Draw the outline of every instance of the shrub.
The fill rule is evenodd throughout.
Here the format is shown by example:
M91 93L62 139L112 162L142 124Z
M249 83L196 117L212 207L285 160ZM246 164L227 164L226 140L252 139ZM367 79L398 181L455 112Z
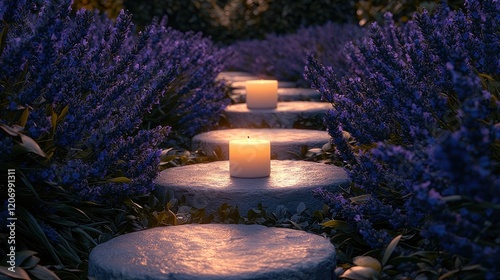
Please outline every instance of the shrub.
M159 125L167 125L171 127L172 131L169 137L178 139L175 144L184 144L189 143L189 139L198 133L209 130L217 124L223 111L230 101L226 91L226 86L221 82L216 80L217 75L223 70L228 55L226 51L215 46L211 40L203 37L201 33L181 32L168 27L162 22L151 26L155 35L148 46L150 56L168 58L169 63L176 66L176 75L172 83L168 85L165 95L160 98L160 102L154 105L150 113L145 116L145 126L152 127Z
M337 151L343 158L353 183L350 189L344 192L334 193L318 190L317 194L328 201L337 217L355 225L367 244L374 248L381 248L399 233L410 233L412 229L418 229L429 240L420 244L424 248L441 249L465 257L489 270L485 275L489 280L498 275L498 264L499 202L498 188L500 180L498 165L500 157L499 92L498 80L500 72L499 16L500 6L496 1L468 1L464 11L451 11L446 7L440 7L435 16L431 17L425 12L415 15L413 21L402 27L395 26L390 14L386 15L386 26L371 25L369 36L364 40L349 44L347 48L351 73L341 78L336 76L332 67L320 65L315 59L309 58L306 74L307 78L333 106L326 118L328 129L334 140ZM342 135L342 131L348 131L356 142L350 144Z
M318 25L330 21L341 23L346 22L351 22L355 20L355 9L352 1L334 0L308 1L283 1L255 0L251 1L239 0L214 1L200 0L178 1L170 0L166 1L152 0L154 1L124 1L124 6L134 14L134 21L141 25L148 25L154 17L161 17L167 14L169 26L182 31L200 31L206 36L210 36L214 41L228 44L243 39L253 39L262 38L269 33L278 33L283 34L295 32L299 27Z
M250 40L237 42L229 46L234 57L229 63L227 67L231 69L250 72L262 76L268 75L282 80L297 81L299 85L309 87L308 82L304 80L303 75L307 54L312 55L321 62L330 65L338 75L342 75L347 71L347 67L345 55L343 48L346 43L362 36L365 31L358 26L351 24L340 24L329 22L324 25L304 28L300 28L296 33L284 35L268 34L264 40Z
M5 33L1 65L2 73L2 103L5 109L1 114L4 131L2 138L11 138L15 141L16 134L35 139L42 149L37 153L45 158L36 159L43 161L39 169L29 169L27 175L31 182L52 182L73 189L79 198L101 201L120 195L125 195L145 192L152 187L152 179L156 174L159 152L156 146L166 135L169 129L160 127L150 130L138 130L142 117L164 93L166 87L174 78L175 65L169 65L165 58L156 58L148 55L147 48L153 29L144 30L136 39L131 32L130 16L122 13L113 24L103 17L96 22L94 13L79 11L73 20L69 15L69 2L62 1L58 3L47 3L34 13L19 8L12 11L8 7L3 15L4 21L2 28ZM29 157L13 155L2 160L7 164L17 160L29 162ZM8 133L7 128L19 124L19 131ZM122 177L127 177L121 182L113 182ZM20 4L30 7L30 2Z
M72 4L73 10L78 10L84 8L90 10L98 10L105 13L112 18L116 18L119 14L123 7L123 0L74 0Z
M361 1L356 1L356 12L360 25L373 22L383 22L384 13L390 12L395 20L399 22L405 22L409 20L415 12L424 10L433 11L436 6L440 1L439 0L425 1L416 0L418 1L398 0L381 1L375 0L363 0ZM447 5L455 10L463 7L464 1L462 0L447 0Z
M81 10L72 15L70 0L51 1L17 0L0 3L0 117L0 166L2 170L16 169L16 213L19 217L17 227L19 247L38 251L46 263L76 267L84 261L93 246L123 231L126 223L121 210L113 207L120 206L126 197L149 193L153 188L160 161L160 144L165 141L173 126L181 132L192 133L213 122L225 101L214 99L223 94L222 86L210 80L219 69L220 55L210 53L213 49L210 42L194 34L181 34L157 25L150 26L137 33L133 29L130 16L122 11L114 21L93 12ZM168 102L167 115L172 116L166 126L153 126L145 130L144 118L161 102ZM1 205L2 217L7 214L7 205ZM205 113L205 119L192 120Z

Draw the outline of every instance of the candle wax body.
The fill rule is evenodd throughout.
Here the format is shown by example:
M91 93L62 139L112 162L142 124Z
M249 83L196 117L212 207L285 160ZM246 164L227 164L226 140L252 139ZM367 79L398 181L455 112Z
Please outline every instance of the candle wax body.
M235 140L229 141L229 163L230 175L234 177L247 178L253 178L266 177L270 175L270 141L264 140L247 139L243 140Z
M262 109L277 108L277 99L278 80L250 80L245 83L246 91L246 103L248 108L253 109Z

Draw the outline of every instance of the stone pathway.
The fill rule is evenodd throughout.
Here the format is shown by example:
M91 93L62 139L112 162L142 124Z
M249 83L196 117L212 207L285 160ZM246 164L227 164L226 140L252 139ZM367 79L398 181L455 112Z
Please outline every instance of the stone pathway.
M290 102L278 102L277 108L273 109L248 109L245 103L234 104L227 107L224 112L227 117L227 121L231 127L236 128L265 127L274 128L293 128L295 124L303 120L311 120L321 123L325 114L332 106L330 103L324 102L292 101Z
M278 160L271 160L271 175L268 177L247 179L231 177L229 173L229 161L222 161L171 168L162 171L156 180L156 191L160 197L165 197L168 191L173 191L175 197L185 196L188 203L197 208L204 208L209 212L215 212L224 203L238 207L242 216L246 216L248 211L261 203L272 211L280 204L294 211L299 203L303 202L309 210L321 209L323 202L313 196L312 191L320 187L335 191L340 187L347 187L350 181L347 174L342 168L332 165L306 161Z
M224 80L230 87L232 83L237 82L244 82L248 80L253 80L260 79L259 77L250 73L246 72L220 72L216 79L219 80Z
M302 231L282 228L272 228L256 225L212 224L188 224L188 225L160 227L123 235L99 245L91 252L89 260L89 277L96 280L127 279L211 280L231 280L329 280L333 279L336 259L335 249L328 239Z
M336 256L334 247L328 239L304 231L255 225L207 224L187 224L179 226L160 227L119 236L94 248L90 254L88 274L91 279L143 279L198 280L328 280L335 279ZM226 110L227 118L231 125L238 128L213 131L198 135L193 138L193 148L215 150L218 146L226 157L229 140L251 136L256 138L269 138L272 144L271 148L277 160L271 160L271 173L269 177L249 179L230 177L228 160L170 168L161 172L155 182L157 192L161 195L173 191L176 196L185 196L191 205L213 212L224 203L238 207L243 216L260 203L273 212L276 206L282 205L289 209L296 209L300 202L311 210L321 209L323 202L312 196L312 189L323 187L332 190L350 184L346 171L336 166L306 161L288 160L287 156L299 152L302 146L321 146L330 140L326 131L291 129L299 121L321 119L332 104L320 102L307 102L302 100L316 100L316 93L310 91L297 101L289 101L285 96L302 96L303 90L282 89L296 86L288 82L279 82L282 101L276 109L248 110L245 103L231 105ZM223 72L217 77L227 81L234 90L243 86L245 81L257 78L245 72ZM263 125L270 128L251 129L250 127Z
M302 129L258 128L236 128L234 129L228 129L211 131L197 135L192 140L192 150L201 150L208 154L216 150L220 150L222 156L221 160L229 160L228 151L229 141L233 140L244 139L248 137L255 139L272 139L271 144L271 158L280 160L289 159L298 159L304 149L321 147L325 144L330 142L331 137L326 131Z

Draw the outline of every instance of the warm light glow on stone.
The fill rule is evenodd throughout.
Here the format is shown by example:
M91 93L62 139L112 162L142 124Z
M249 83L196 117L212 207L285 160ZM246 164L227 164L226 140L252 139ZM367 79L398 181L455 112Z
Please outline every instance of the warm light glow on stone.
M328 239L302 231L253 225L208 224L204 225L190 224L186 225L155 228L120 236L98 246L93 251L90 258L89 275L101 279L169 279L168 275L175 275L180 279L279 279L298 279L299 275L312 280L329 279L335 267L335 249Z

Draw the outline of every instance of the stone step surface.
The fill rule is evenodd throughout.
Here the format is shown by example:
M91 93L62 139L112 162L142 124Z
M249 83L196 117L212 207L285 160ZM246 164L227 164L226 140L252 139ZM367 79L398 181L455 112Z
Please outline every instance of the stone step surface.
M333 280L336 257L335 249L328 239L302 231L282 228L270 228L258 225L224 224L189 224L185 225L155 228L123 235L95 247L90 255L88 272L91 279L101 280L122 279L132 279L203 280L320 280Z
M184 196L189 204L197 208L204 208L209 212L215 212L224 203L238 207L242 215L246 216L249 210L256 207L260 203L273 212L277 205L282 205L289 209L296 209L299 203L303 202L308 209L317 210L322 208L323 202L313 196L312 191L317 188L323 188L333 191L349 185L350 181L347 174L342 168L332 165L306 161L288 160L271 160L271 176L262 178L239 178L231 177L229 171L229 161L218 161L209 163L197 164L171 168L161 171L155 182L155 191L159 197L166 197L168 192L173 192L174 196L178 198Z
M248 80L253 80L260 79L260 77L256 75L246 72L222 72L220 73L219 73L216 79L219 80L224 80L229 84L231 84L235 82L244 82Z
M237 128L233 129L227 129L211 131L194 136L192 140L192 150L200 150L210 155L213 151L220 151L221 160L228 160L229 141L233 140L246 139L246 138L267 140L271 141L271 158L280 160L291 159L299 159L303 150L310 148L320 148L325 144L330 142L330 137L327 131L300 129L272 129L264 128L260 129L244 128Z
M233 104L228 106L224 111L228 123L231 128L254 128L258 127L273 128L290 128L301 127L300 123L309 121L310 122L322 124L324 115L333 106L329 103L325 102L292 101L288 102L277 102L277 108L271 109L248 109L246 103Z
M321 93L316 90L308 88L278 88L277 95L278 93L278 102L297 101L321 101ZM239 89L234 89L232 92L233 96L233 100L237 102L244 103L246 100L246 91L243 87Z

